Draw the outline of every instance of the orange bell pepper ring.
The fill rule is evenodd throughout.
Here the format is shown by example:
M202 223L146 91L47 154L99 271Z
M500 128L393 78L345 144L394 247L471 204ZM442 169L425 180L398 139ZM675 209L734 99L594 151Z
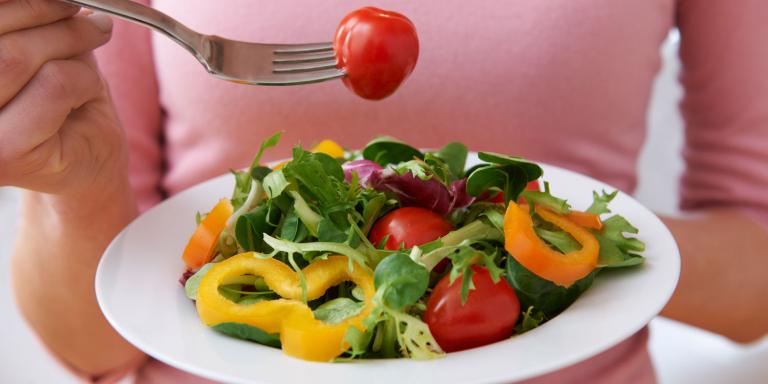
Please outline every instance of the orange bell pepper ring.
M578 280L585 277L594 270L597 264L599 251L599 243L592 233L567 218L542 207L536 207L535 211L541 218L562 229L573 237L583 248L564 254L549 247L534 231L533 222L528 210L510 201L504 219L505 248L513 258L531 272L542 278L564 287L569 287Z
M243 323L260 329L271 334L279 333L283 351L287 355L310 361L331 361L350 347L344 340L348 328L353 326L364 332L363 320L372 312L375 290L372 274L357 265L350 272L348 258L344 256L331 256L326 259L316 260L302 270L305 279L307 300L313 300L323 296L326 290L344 281L351 281L363 290L366 302L360 313L337 324L328 324L316 319L310 307L301 300L303 294L297 273L286 264L274 259L260 259L253 251L234 256L215 265L204 275L199 286L196 304L199 316L206 325L211 326L227 322ZM243 305L228 300L219 293L218 286L226 284L227 280L247 274L263 277L265 283L282 298Z
M577 211L571 211L564 217L574 223L586 228L598 230L602 230L602 222L599 215L587 212Z
M228 199L222 199L217 204L205 217L200 223L188 242L183 253L182 258L188 268L193 270L198 269L211 260L220 234L225 227L228 219L233 213L233 207Z

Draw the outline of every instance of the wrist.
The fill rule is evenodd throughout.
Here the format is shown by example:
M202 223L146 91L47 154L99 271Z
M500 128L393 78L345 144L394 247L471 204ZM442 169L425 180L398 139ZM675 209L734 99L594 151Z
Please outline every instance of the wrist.
M119 231L139 214L137 205L126 175L92 183L88 188L80 188L76 191L55 194L40 192L24 191L22 202L25 221L38 219L42 219L43 225L55 225L57 230L92 229L99 233Z

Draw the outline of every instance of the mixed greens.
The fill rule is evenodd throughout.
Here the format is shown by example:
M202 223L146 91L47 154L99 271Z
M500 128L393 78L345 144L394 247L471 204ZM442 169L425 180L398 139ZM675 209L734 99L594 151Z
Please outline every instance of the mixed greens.
M265 151L281 139L278 133L263 142L249 170L233 171L236 183L231 198L220 201L208 215L198 215L198 226L182 256L189 270L185 284L186 296L195 301L202 321L223 334L282 349L288 354L310 360L407 357L428 360L449 351L482 345L531 330L560 313L588 288L601 270L642 264L643 242L627 235L639 232L620 215L610 215L609 204L618 193L593 192L594 203L583 212L574 211L566 201L550 194L548 183L539 184L543 175L542 167L521 158L480 151L480 164L466 169L468 150L462 143L451 143L436 151L424 152L395 139L384 137L373 140L359 153L347 153L330 140L309 151L296 146L291 159L271 169L260 162Z

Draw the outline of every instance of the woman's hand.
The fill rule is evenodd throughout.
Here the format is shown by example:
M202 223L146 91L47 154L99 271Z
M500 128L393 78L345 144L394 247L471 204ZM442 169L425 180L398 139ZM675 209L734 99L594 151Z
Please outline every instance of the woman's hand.
M0 185L14 185L27 189L59 195L76 196L104 185L127 168L126 151L122 132L110 101L106 87L91 55L91 51L109 40L112 26L111 19L101 14L78 14L78 8L57 1L43 0L0 0L0 85L0 153Z
M19 231L12 263L13 286L21 312L49 349L74 370L91 377L97 377L125 367L142 359L143 355L120 337L109 325L99 310L93 287L96 266L107 244L138 213L127 178L127 146L106 87L91 52L110 39L112 23L107 16L82 12L76 7L52 0L0 0L0 146L0 185L14 185L28 190L23 196Z

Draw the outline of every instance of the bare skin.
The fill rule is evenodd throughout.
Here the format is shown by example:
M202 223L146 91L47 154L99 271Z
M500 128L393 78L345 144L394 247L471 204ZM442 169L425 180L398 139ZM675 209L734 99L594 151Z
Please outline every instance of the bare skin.
M737 342L752 342L768 333L768 300L764 297L768 289L768 280L765 275L768 270L768 258L765 253L768 248L768 234L764 227L742 212L734 210L714 210L692 219L665 218L664 221L675 237L681 252L681 276L675 293L663 311L662 315L723 335Z
M13 283L19 308L46 345L62 360L84 375L99 376L144 358L143 354L125 341L109 326L97 306L93 286L95 270L100 257L110 240L138 214L128 183L126 143L105 85L89 52L109 40L111 23L78 13L77 8L46 0L0 0L0 96L0 185L15 185L25 189L21 221L12 266ZM768 258L763 256L768 246L767 232L747 216L734 209L708 212L694 219L666 219L682 250L683 270L679 287L663 315L719 333L739 342L753 341L768 331L768 303L761 295L768 290Z

